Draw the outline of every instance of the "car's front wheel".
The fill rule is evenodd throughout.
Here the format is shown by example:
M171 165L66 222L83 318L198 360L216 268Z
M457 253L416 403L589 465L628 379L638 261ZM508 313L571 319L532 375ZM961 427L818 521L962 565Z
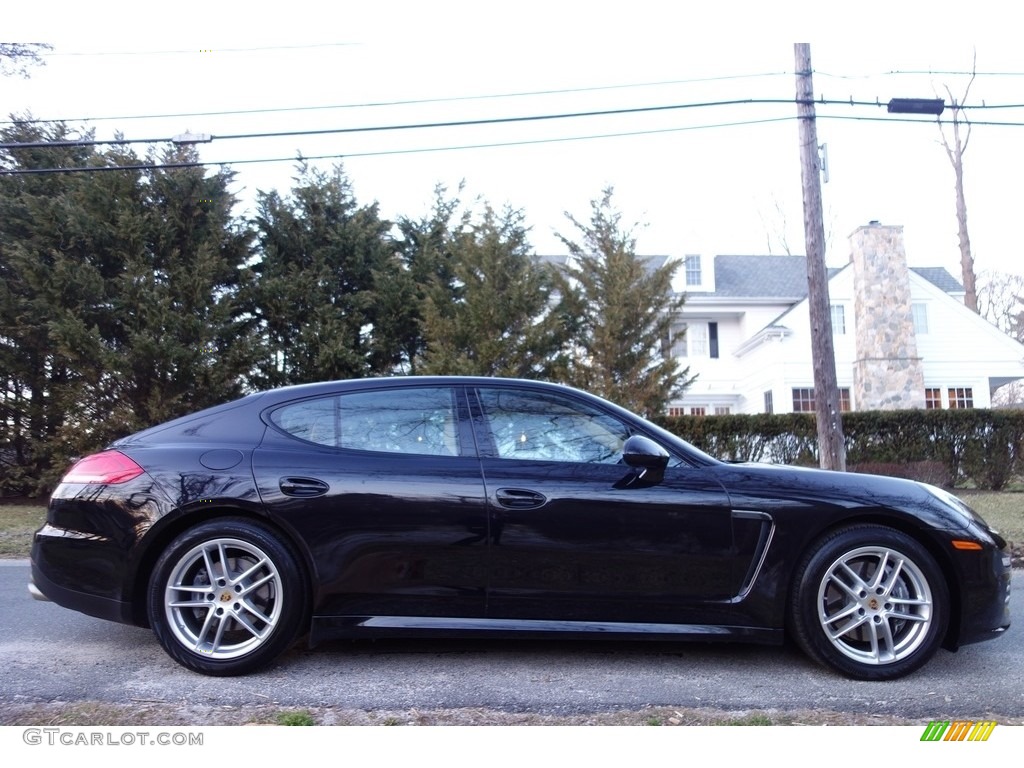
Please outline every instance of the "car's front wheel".
M207 521L180 534L164 551L153 570L148 593L148 617L158 640L170 656L186 667L204 674L221 676L247 674L269 664L293 642L305 615L308 592L295 554L270 529L249 520L232 518Z
M895 679L918 669L934 655L940 645L949 619L949 592L943 576L934 559L920 543L900 531L877 525L860 525L833 531L812 547L797 568L790 604L791 630L799 646L814 659L850 677L865 680Z

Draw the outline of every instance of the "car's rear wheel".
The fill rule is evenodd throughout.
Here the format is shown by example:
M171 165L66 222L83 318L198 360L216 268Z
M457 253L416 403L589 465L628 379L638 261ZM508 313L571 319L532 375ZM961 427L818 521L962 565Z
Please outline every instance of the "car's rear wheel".
M246 674L267 665L293 642L305 615L308 592L295 554L271 530L250 520L232 518L207 521L179 535L160 556L149 584L148 609L150 622L160 643L171 657L190 669L206 674L222 676Z
M790 604L791 630L800 647L814 659L852 678L868 680L895 679L918 669L935 654L943 638L949 618L949 592L943 576L934 559L920 543L900 531L881 526L865 525L836 530L812 546L797 568Z

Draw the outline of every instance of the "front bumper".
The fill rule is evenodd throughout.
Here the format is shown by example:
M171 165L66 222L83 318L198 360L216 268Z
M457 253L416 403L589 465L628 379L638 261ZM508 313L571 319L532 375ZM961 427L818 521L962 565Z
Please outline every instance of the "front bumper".
M956 646L970 644L996 638L1005 632L1010 626L1011 562L1009 551L1004 547L977 553L971 553L972 557L965 557L962 562L965 574L964 587L961 597L961 621Z

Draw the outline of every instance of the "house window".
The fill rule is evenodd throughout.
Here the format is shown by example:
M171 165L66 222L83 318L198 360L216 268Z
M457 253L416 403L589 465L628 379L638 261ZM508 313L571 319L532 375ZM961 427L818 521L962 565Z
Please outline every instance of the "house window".
M670 339L670 350L672 358L683 358L687 357L687 341L686 339L687 325L683 323L673 326Z
M767 414L774 414L773 397L773 392L769 390L764 392L764 412Z
M687 335L689 351L690 356L700 357L708 355L708 325L702 323L687 325Z
M814 393L814 388L795 388L792 390L793 402L793 412L814 412L816 408Z
M697 407L690 407L690 416L706 416L706 407L702 406Z
M730 415L732 409L728 406L714 406L714 415Z
M925 409L942 409L941 392L941 388L925 388Z
M951 409L958 409L973 408L973 388L952 387L948 389L948 407Z
M685 408L680 406L669 406L667 410L667 415L671 417L680 417L685 415Z
M702 282L701 259L700 255L686 255L684 260L685 280L687 286L700 286Z
M813 388L793 388L793 412L814 412L816 408L815 394ZM845 412L850 412L852 403L849 388L845 387L838 390L840 411Z
M928 328L927 305L923 303L911 303L911 311L913 326L916 334L928 334Z
M710 357L715 359L719 358L718 322L708 322L709 352Z
M844 305L830 305L832 330L834 335L846 335L845 316Z
M851 407L850 388L839 388L839 396L840 412L847 412L851 411Z

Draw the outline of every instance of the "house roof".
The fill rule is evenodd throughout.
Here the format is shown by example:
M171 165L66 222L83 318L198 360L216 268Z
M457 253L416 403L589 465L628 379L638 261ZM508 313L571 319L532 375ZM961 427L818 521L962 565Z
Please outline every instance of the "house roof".
M920 268L910 267L911 270L937 287L947 293L965 293L963 285L952 276L945 268L937 267L928 267Z
M636 257L643 262L646 270L649 273L653 272L660 268L670 261L671 257L667 255L652 255L636 254ZM570 258L568 254L536 254L535 258L541 262L555 267L561 269L566 267Z
M780 255L716 255L714 259L715 292L689 290L686 294L697 296L701 295L728 298L762 298L783 299L795 302L807 296L807 283L806 260L804 256ZM963 286L943 267L911 267L913 271L946 293L964 293ZM671 257L664 255L637 255L643 260L648 271L652 271L664 265ZM569 257L565 255L537 254L536 259L563 269ZM842 268L828 268L828 279L834 277Z
M715 285L714 297L750 297L798 300L807 295L807 283L806 260L804 256L777 255L719 255L714 257ZM938 267L910 268L943 291L949 293L962 292L963 288L945 268ZM830 279L839 272L839 268L830 268L827 275ZM690 292L696 295L702 292Z

